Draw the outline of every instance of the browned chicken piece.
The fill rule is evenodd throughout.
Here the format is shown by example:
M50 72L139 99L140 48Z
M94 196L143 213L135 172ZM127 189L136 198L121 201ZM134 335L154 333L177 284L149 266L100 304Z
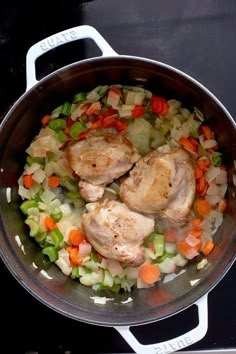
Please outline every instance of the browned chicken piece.
M138 212L152 214L159 214L159 216L169 222L181 225L188 221L189 213L194 199L196 188L194 173L194 169L189 154L181 148L177 148L167 153L163 153L156 151L150 153L138 161L136 165L130 173L130 176L121 184L120 193L122 201L126 203L128 207Z
M101 136L91 136L86 139L69 146L67 150L67 157L70 165L74 172L84 181L89 183L87 186L83 184L83 195L86 196L85 200L90 201L94 201L99 199L89 198L90 192L85 190L88 188L91 190L91 185L104 187L105 185L110 183L115 179L121 176L131 169L133 165L140 157L136 150L128 139L119 134L107 133ZM96 193L96 189L92 194Z
M82 226L87 238L94 248L102 255L107 258L112 259L129 264L133 266L138 266L144 262L144 258L142 246L143 239L151 233L154 229L154 221L151 217L144 216L128 209L128 208L125 204L115 201L107 201L107 200L100 204L96 202L92 211L83 214L82 221Z

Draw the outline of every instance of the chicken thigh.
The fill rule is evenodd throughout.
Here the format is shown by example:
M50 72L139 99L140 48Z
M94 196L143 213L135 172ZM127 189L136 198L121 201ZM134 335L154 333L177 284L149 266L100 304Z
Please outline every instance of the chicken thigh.
M94 204L94 209L87 213L83 214L82 221L82 226L87 238L94 248L102 255L107 258L112 259L129 264L133 266L137 266L144 262L144 258L142 246L143 239L151 233L154 229L154 221L151 217L144 216L128 209L128 208L125 204L115 201L105 201L101 204L97 203Z
M133 146L130 141L120 134L115 134L107 133L100 136L91 136L84 140L75 143L69 146L67 150L67 157L70 165L74 172L80 177L81 181L79 185L81 188L81 196L87 201L95 201L102 197L105 185L109 184L115 179L123 175L132 168L133 165L140 157L136 150Z
M155 214L168 221L173 224L183 224L187 222L190 210L194 199L196 187L195 183L194 170L189 154L181 148L178 148L166 153L155 151L150 153L138 161L136 165L130 173L130 176L121 184L120 191L121 199L129 207L134 210L142 213Z

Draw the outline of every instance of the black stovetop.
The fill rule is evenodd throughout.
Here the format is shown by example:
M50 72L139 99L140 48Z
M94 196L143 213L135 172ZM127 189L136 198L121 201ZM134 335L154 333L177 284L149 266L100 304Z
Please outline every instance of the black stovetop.
M235 0L222 1L218 0L164 0L129 0L125 1L109 0L80 1L76 0L52 2L48 1L32 2L10 0L0 5L0 113L3 114L16 99L21 96L25 89L25 56L29 47L36 42L58 31L82 24L90 24L98 30L118 53L146 57L164 62L185 71L209 88L222 102L236 118L235 88L236 70L236 5ZM21 354L33 351L40 354L79 353L126 353L132 351L120 336L111 328L105 328L84 324L62 316L45 307L23 289L0 261L1 293L1 330L0 353L7 353ZM236 347L236 306L235 295L236 263L209 295L209 329L205 338L188 349L215 349ZM41 59L37 68L40 77L73 61L99 54L96 47L88 41L84 44L80 44L77 51L75 46L68 46L66 54L60 48ZM147 325L138 330L141 341L148 342L160 341L175 336L177 328L184 326L193 321L191 309L174 317L151 325Z

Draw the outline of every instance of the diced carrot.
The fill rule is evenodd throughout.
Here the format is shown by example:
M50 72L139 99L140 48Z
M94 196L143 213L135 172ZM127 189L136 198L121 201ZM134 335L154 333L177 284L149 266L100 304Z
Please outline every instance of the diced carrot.
M201 230L201 226L202 220L201 218L193 218L192 221L192 225L194 230Z
M175 243L176 241L177 235L177 231L176 229L172 227L169 227L165 229L164 232L165 241L168 242L170 242Z
M181 241L179 241L177 245L178 248L184 256L188 259L192 259L198 255L198 254L197 250L193 247L192 247L189 245L183 240Z
M198 167L195 169L195 179L198 179L202 177L203 175L203 170Z
M88 109L87 108L86 114L90 115L94 114L98 114L100 112L101 108L101 104L99 101L97 102L92 103Z
M136 105L132 111L131 114L133 118L140 118L145 114L145 110L144 106L140 105Z
M52 218L53 217L47 216L46 216L44 220L44 224L47 230L51 230L59 228L57 226L57 225Z
M207 200L203 199L200 199L196 201L195 206L197 213L201 216L205 216L209 214L211 210L211 206L209 202Z
M201 197L205 197L206 194L209 186L207 182L206 182L204 187L202 191L199 193Z
M211 252L214 247L214 243L212 241L208 240L204 246L202 250L203 254L206 256Z
M27 174L23 176L23 183L25 188L29 189L33 187L34 185L33 175L31 174Z
M100 120L96 120L98 121L93 122L90 128L93 129L100 128L102 125L102 121Z
M146 264L142 266L139 271L139 276L143 282L147 283L148 284L152 284L156 282L159 278L160 274L160 271L157 265L151 264Z
M201 128L204 135L207 140L209 140L213 139L213 135L212 130L208 127L210 126L202 125Z
M44 116L41 120L42 125L44 125L44 126L49 122L51 118L49 114L48 114Z
M81 243L86 239L84 234L79 230L78 229L74 229L70 231L69 235L69 239L72 244L72 245L77 246Z
M207 169L211 164L211 163L210 159L206 158L201 158L197 160L197 164L199 168L203 171L206 171Z
M221 213L225 213L224 212L227 206L227 203L225 198L224 198L219 202L218 209Z
M199 142L198 144L197 140L192 137L189 137L188 139L191 144L197 148L198 148Z
M194 236L192 237L199 238L200 237L202 232L201 229L195 230L197 229L193 229L189 231L189 235Z
M49 177L48 178L48 186L52 188L55 188L59 186L60 184L60 178L57 176L51 176Z
M78 247L72 247L72 248L69 253L69 257L71 262L72 262L73 265L80 265L82 261L79 257L79 251Z
M179 139L179 143L182 145L183 145L184 148L190 152L197 153L197 148L189 141L190 140L184 137L182 137Z
M198 192L201 193L204 191L206 184L207 183L204 176L203 175L200 179L199 177L198 183L199 187L198 185Z

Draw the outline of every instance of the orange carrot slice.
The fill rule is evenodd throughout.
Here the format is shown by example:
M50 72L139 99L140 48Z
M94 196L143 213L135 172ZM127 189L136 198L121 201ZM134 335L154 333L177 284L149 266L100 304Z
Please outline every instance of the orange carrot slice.
M146 264L142 266L139 271L139 276L143 282L147 283L148 284L152 284L156 282L159 278L160 274L160 271L157 265L151 264Z

